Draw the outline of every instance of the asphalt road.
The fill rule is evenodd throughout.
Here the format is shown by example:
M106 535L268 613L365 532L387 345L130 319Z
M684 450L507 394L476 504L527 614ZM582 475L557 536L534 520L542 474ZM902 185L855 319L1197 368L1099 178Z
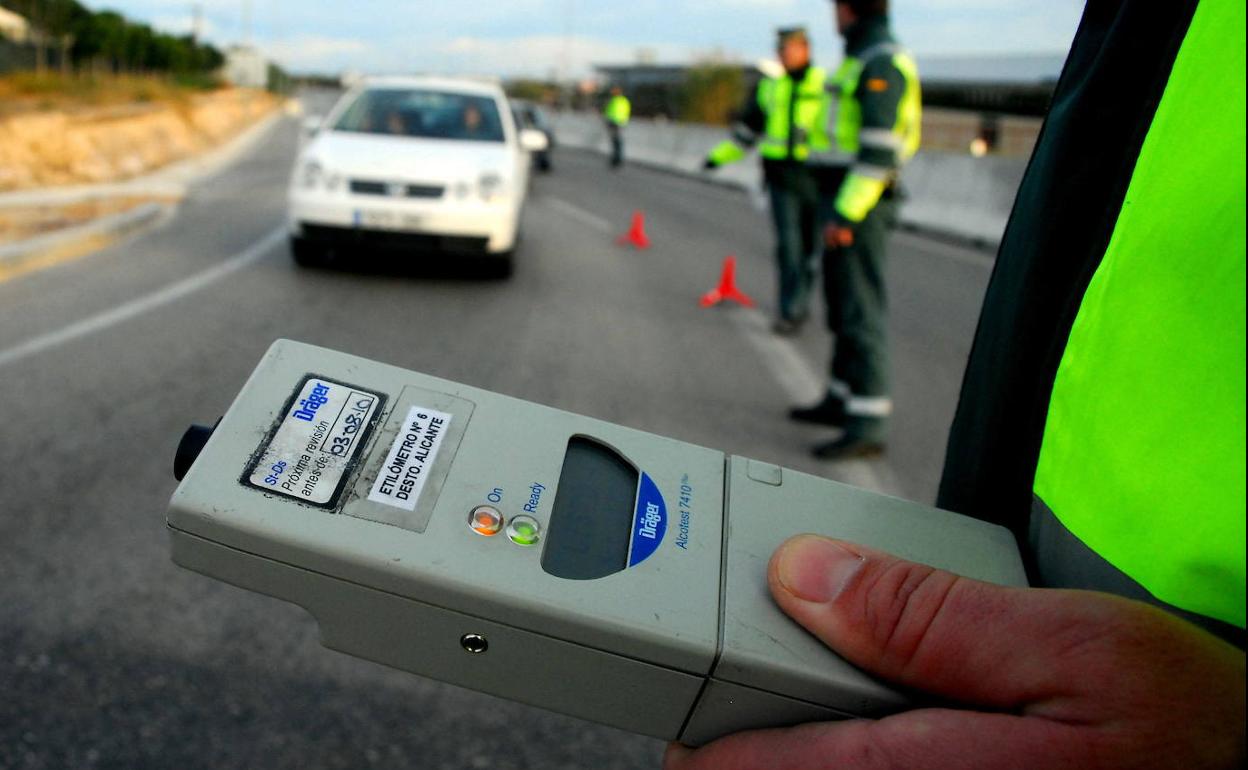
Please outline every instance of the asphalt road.
M765 329L775 296L767 221L740 193L631 166L613 174L597 156L556 153L554 174L535 179L515 276L503 282L433 261L364 260L332 269L304 270L292 264L278 230L297 128L289 119L223 173L196 186L174 217L159 229L92 256L0 284L0 713L0 768L359 768L655 768L663 749L659 742L430 681L322 649L314 622L301 609L178 569L169 560L164 521L174 446L189 422L210 422L224 411L266 347L278 336L316 343L584 414L926 501L932 500L961 374L991 263L985 254L899 232L893 242L890 270L897 409L890 454L882 462L823 464L805 453L826 432L787 423L783 413L792 401L816 397L830 339L816 324L794 340L778 340ZM723 257L737 255L739 281L760 309L698 308L697 298L716 283ZM654 248L640 253L613 245L635 208L645 212Z

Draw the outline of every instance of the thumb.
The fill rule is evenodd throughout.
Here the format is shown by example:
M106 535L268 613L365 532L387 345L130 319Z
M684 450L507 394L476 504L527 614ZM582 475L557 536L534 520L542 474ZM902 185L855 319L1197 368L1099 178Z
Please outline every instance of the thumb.
M1103 627L1104 621L1096 617L1097 607L1069 601L1069 592L1013 589L976 581L851 543L804 534L786 541L773 555L767 574L772 593L780 607L837 653L867 671L898 684L939 696L1006 710L1055 696L1071 687L1069 677L1055 677L1056 662L1092 628Z

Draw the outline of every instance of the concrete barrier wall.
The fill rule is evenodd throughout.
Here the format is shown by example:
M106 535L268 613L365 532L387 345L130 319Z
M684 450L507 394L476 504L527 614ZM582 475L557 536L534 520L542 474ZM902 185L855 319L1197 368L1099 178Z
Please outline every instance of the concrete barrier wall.
M922 151L903 169L902 184L907 196L901 207L901 221L908 226L965 239L994 247L999 243L1028 158L993 156L978 158L965 154ZM649 120L633 120L625 130L625 153L627 161L692 175L702 175L701 166L708 150L728 136L726 128ZM564 112L552 116L558 144L603 153L609 152L609 141L601 118L589 113ZM761 188L761 167L756 159L749 159L706 175L712 179L754 191Z

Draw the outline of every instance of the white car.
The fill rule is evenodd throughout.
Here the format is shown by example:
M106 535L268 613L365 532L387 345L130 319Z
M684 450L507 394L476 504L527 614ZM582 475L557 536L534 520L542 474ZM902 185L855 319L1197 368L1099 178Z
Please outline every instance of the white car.
M490 256L501 274L509 273L528 185L532 153L546 149L545 135L518 127L503 91L497 84L465 79L421 77L388 77L364 79L343 96L319 125L297 159L290 184L288 226L292 255L299 264L317 264L332 252L375 247L476 254Z

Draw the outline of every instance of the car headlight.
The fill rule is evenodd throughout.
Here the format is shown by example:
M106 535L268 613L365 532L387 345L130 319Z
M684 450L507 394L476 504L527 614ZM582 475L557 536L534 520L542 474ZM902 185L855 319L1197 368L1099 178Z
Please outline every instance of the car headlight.
M310 160L305 162L299 173L300 186L304 188L311 189L320 185L326 174L323 166L317 160Z
M342 175L329 172L318 160L309 160L301 166L298 177L300 186L306 189L324 188L329 191L335 191L342 182Z
M478 180L478 192L483 201L491 201L502 196L505 192L506 185L504 179L500 174L493 172L486 172L481 175Z

